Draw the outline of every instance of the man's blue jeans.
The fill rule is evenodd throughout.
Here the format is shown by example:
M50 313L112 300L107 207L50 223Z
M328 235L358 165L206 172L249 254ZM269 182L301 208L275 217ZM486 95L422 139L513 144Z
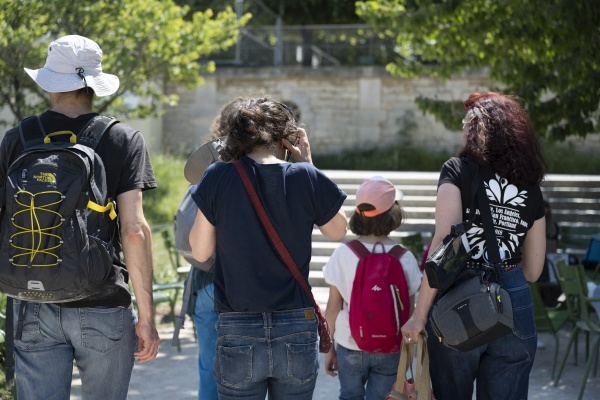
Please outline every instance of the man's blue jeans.
M388 354L376 354L362 351L350 350L340 345L336 345L336 353L338 364L338 374L340 382L340 400L384 400L391 390L396 380L398 366L400 357L400 353Z
M217 334L216 330L217 314L214 308L214 284L210 283L197 291L197 295L194 307L194 321L199 349L198 362L199 379L198 400L218 400L217 388L213 372Z
M270 400L311 400L314 391L318 369L318 344L317 321L313 307L268 313L243 313L235 312L219 314L217 325L217 349L214 372L217 383L220 400L230 400L243 398L247 400L264 400L268 391Z
M428 347L430 359L430 368L433 390L437 400L471 399L475 380L478 400L518 400L527 399L528 392L529 376L535 358L537 337L534 319L532 299L528 284L521 269L514 269L508 272L500 272L501 284L509 293L512 301L514 322L513 333L502 337L468 352L462 352L448 348L441 344L431 328L430 322L426 325L428 336Z
M126 399L131 375L134 363L134 353L137 349L137 337L135 333L135 325L137 318L133 310L120 307L116 308L66 308L53 304L27 303L24 319L22 340L15 340L17 397L21 399L34 400L66 400L70 398L73 364L74 359L79 370L82 383L82 397L86 400ZM20 301L15 301L15 332Z

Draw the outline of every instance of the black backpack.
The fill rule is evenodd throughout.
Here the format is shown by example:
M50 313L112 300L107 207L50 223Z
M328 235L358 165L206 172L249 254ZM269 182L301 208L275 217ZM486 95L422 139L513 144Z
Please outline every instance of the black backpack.
M0 203L2 207L0 223L0 290L10 297L26 301L45 303L58 303L79 300L99 292L106 281L113 267L113 237L116 231L116 207L113 199L108 198L104 164L95 151L96 146L105 132L118 121L110 117L96 116L76 135L68 130L45 134L39 115L22 120L18 128L25 149L9 167L5 187L0 188ZM70 141L52 141L54 137L67 135Z

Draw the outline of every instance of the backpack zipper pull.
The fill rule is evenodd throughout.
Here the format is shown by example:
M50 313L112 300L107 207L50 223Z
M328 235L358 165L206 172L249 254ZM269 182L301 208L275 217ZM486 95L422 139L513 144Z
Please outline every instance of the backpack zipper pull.
M496 296L498 305L498 309L500 313L503 313L503 303L502 303L500 290L498 290Z
M404 311L404 307L402 302L401 299L400 295L399 290L395 285L394 287L399 304L402 311Z
M26 179L26 177L27 169L23 169L22 172L21 177L22 179Z

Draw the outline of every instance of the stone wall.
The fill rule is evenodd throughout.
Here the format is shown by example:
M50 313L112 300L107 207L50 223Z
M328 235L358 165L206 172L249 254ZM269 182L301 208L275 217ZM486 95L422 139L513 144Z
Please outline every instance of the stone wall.
M187 156L206 139L213 120L222 105L235 97L242 96L248 97L265 96L281 101L293 101L301 108L302 116L301 122L309 133L313 153L329 153L356 146L400 142L418 146L427 146L433 149L455 151L460 148L462 141L461 131L449 131L429 114L425 115L416 107L415 100L420 95L444 100L463 101L471 92L488 90L490 82L486 71L471 72L446 81L426 78L406 79L390 76L383 67L323 67L316 69L297 67L267 68L237 68L219 67L216 73L205 77L205 83L192 90L179 86L170 86L165 89L169 93L177 93L180 97L179 105L175 107L164 106L164 116L142 120L122 120L142 131L151 153L167 152ZM600 134L589 134L586 138L572 137L560 144L568 151L572 149L596 155L600 149ZM0 117L10 120L12 116L6 107L0 110ZM12 126L0 126L2 132Z
M338 67L314 69L288 67L282 68L219 68L215 74L205 78L205 84L192 91L181 87L169 87L167 91L180 95L179 106L165 109L162 141L163 149L175 153L188 154L205 139L213 119L223 104L238 96L266 96L281 101L292 101L300 107L302 114L301 122L307 128L313 153L335 152L340 149L366 144L385 143L407 140L418 146L428 146L435 149L455 151L460 145L462 139L460 131L448 131L430 115L424 115L416 108L415 99L421 95L446 100L463 101L471 92L486 90L489 81L485 72L467 74L448 81L432 79L404 79L390 76L382 67Z

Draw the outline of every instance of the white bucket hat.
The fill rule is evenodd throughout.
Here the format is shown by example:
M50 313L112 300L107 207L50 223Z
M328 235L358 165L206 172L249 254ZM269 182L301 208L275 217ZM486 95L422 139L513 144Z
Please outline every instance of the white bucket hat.
M76 35L69 35L58 39L49 45L45 66L41 69L33 70L24 67L27 74L43 89L47 92L58 93L74 91L88 86L93 89L96 95L100 97L110 95L116 92L119 86L119 78L114 75L103 73L101 63L103 53L97 43L87 38Z

